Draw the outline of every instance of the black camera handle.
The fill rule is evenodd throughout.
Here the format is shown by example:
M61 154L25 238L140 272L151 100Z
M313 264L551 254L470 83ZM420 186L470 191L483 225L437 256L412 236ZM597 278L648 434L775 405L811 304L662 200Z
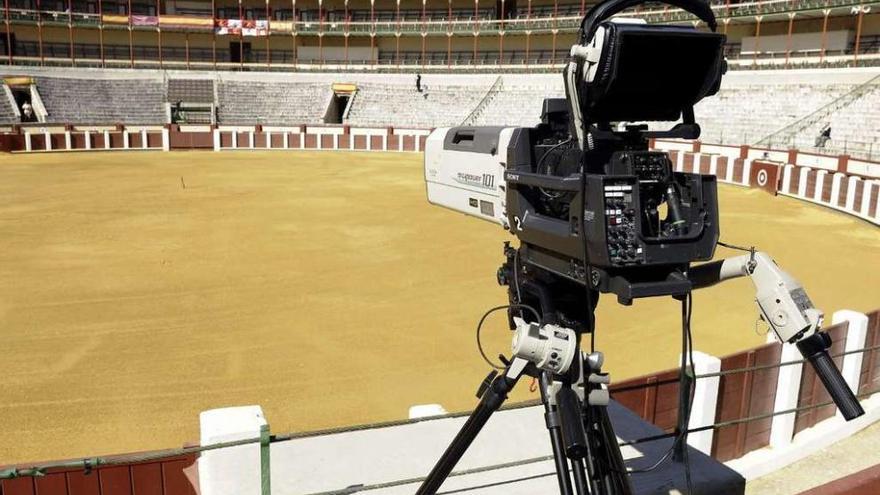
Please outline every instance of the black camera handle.
M582 20L579 32L579 43L584 44L592 38L601 22L628 8L655 0L613 0L599 3L589 10ZM714 33L717 29L717 24L715 16L707 2L703 0L656 0L662 3L677 7L693 14L708 25Z

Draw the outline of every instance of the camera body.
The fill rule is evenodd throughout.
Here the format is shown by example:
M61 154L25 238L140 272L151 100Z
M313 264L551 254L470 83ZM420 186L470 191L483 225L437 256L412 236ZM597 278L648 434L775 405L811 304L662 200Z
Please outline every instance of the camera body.
M711 260L719 235L716 181L714 176L675 172L667 153L648 149L651 138L696 139L701 131L693 118L693 104L717 91L726 68L723 56L724 36L714 32L716 25L710 9L698 0L674 0L708 23L712 33L682 26L650 25L638 21L610 19L614 14L640 1L636 0L613 0L597 5L585 18L563 74L567 98L545 99L539 125L531 128L491 127L457 127L436 129L428 138L425 148L425 177L429 202L502 225L521 241L517 249L506 248L507 261L499 272L499 282L514 286L511 302L524 302L523 288L532 283L531 291L542 305L563 301L579 287L595 297L601 292L616 294L620 303L629 304L636 298L668 295L683 296L693 288L686 275L690 262ZM560 311L541 307L542 315L550 310L576 321L581 317L575 300ZM649 131L646 122L679 122L666 131Z
M672 274L683 271L690 262L711 259L719 236L716 181L714 176L675 172L667 153L647 150L647 143L622 146L618 149L593 151L587 158L579 148L567 145L567 136L559 133L565 113L557 112L552 123L546 109L558 107L558 102L545 101L545 122L533 128L464 127L436 129L429 137L425 149L425 175L429 202L496 223L515 234L521 242L517 262L526 265L525 271L539 269L578 284L588 284L595 290L617 294L621 302L628 303L635 298L662 295L681 295L691 289L688 280ZM585 161L588 168L582 195L580 168ZM586 274L584 243L591 272Z

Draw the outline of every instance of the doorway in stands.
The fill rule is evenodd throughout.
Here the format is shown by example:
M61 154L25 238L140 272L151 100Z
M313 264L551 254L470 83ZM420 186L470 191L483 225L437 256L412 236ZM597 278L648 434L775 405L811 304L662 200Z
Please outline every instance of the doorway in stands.
M333 93L324 116L324 123L341 124L348 115L351 103L357 90L357 86L353 84L337 83L332 85Z
M251 42L234 42L230 42L230 54L229 59L231 63L247 63L252 62Z
M8 87L15 106L19 112L21 122L38 122L41 120L37 114L38 108L34 106L34 80L29 77L7 77L0 80L0 83L4 83Z

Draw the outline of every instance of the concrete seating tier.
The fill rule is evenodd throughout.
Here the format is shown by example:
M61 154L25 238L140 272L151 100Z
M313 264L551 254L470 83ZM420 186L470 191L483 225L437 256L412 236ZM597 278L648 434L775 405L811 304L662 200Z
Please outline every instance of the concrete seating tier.
M330 82L313 83L309 82L270 82L229 80L220 82L218 88L219 122L223 124L273 124L294 125L310 123L322 123L332 92Z
M37 77L37 87L48 114L47 121L59 123L104 124L160 124L166 121L164 108L165 88L162 80L150 79L93 79Z
M358 91L353 102L346 122L352 125L412 127L425 128L460 125L486 95L492 83L475 83L464 85L431 85L422 92L418 92L413 84L385 84L373 82L358 84Z
M875 160L880 159L880 87L857 99L845 107L833 113L826 119L815 124L798 134L795 139L794 146L804 151L832 151L838 153L845 153L869 158ZM826 125L831 125L831 139L821 148L815 147L817 137Z
M11 124L18 123L19 119L16 115L11 103L7 97L4 89L0 86L0 124Z
M731 144L754 143L775 131L806 116L854 88L852 84L762 84L760 85L726 85L713 97L705 99L695 106L695 116L703 131L701 138L704 142Z
M214 104L214 81L210 79L168 79L167 101L173 103L180 101L186 103L203 103Z
M473 125L499 125L521 127L529 127L537 125L540 121L542 107L544 98L565 98L564 90L560 87L546 86L529 87L515 86L511 87L503 86L491 98L485 107L479 110L473 121Z

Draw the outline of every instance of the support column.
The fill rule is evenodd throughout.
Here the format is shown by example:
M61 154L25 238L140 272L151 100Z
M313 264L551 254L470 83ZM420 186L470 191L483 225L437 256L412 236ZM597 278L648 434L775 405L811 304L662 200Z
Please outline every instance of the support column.
M163 65L162 41L161 24L161 7L160 0L156 0L156 6L157 28L157 39L158 57L159 65L160 69L164 68Z
M832 317L832 324L847 322L847 335L845 345L844 352L854 351L864 348L867 334L868 324L868 318L865 314L850 310L841 310L834 313ZM858 392L864 353L860 352L852 352L854 353L844 355L841 370L841 374L851 390ZM838 409L837 416L843 417Z
M452 11L451 7L452 3L452 0L448 0L447 25L447 69L451 68L451 38L453 33L452 20Z
M11 35L10 19L9 4L9 0L4 0L5 19L5 23L7 42L6 46L7 48L7 57L9 65L13 65L13 55Z
M400 0L396 0L396 19L395 42L395 60L396 66L399 72L400 66L400 38L401 34L400 29L400 25L401 21L400 16Z
M242 0L238 0L239 12L239 16L240 26L238 39L239 41L239 67L240 71L243 71L243 66L244 62L243 57L243 20L244 20Z
M375 62L377 58L374 54L377 50L375 44L376 27L375 10L375 0L370 0L371 19L370 40L370 62L371 68L375 68Z
M44 64L43 39L42 24L42 15L41 0L36 0L37 15L38 41L38 50L40 61L40 65L43 66ZM99 15L99 25L101 44L101 51L102 67L103 65L103 26L102 17ZM99 0L99 11L101 11L102 0Z
M820 64L824 62L825 52L826 54L827 38L827 28L829 15L831 11L830 9L823 9L823 21L821 38L820 57Z
M271 50L270 46L271 28L271 14L270 9L269 0L266 0L265 5L265 12L267 25L266 40L266 60L267 68L271 66Z
M788 14L789 19L788 26L786 45L786 52L785 67L788 68L789 67L790 57L792 46L792 41L793 21L797 13L793 12Z
M503 64L504 54L504 43L503 45L505 31L504 30L505 1L506 0L501 0L500 24L499 37L499 67Z
M426 63L425 59L426 53L426 38L427 34L426 19L426 0L422 0L421 31L421 56L420 60L422 69L424 70Z
M134 68L133 38L132 27L132 4L131 0L128 0L128 7L127 11L128 19L128 35L129 41L130 63L130 68Z
M695 382L694 393L688 428L693 429L714 424L716 416L718 394L720 382L720 376L714 376L705 378L698 378ZM704 374L720 372L721 362L719 358L697 351L693 351L694 365L694 374L698 376ZM707 455L711 455L714 430L707 430L688 434L686 443Z
M198 472L202 495L216 495L228 493L262 493L263 464L261 460L262 455L260 442L233 447L210 450L202 453L199 459ZM245 406L209 410L200 413L200 444L204 446L224 442L261 438L261 432L267 428L268 424L259 406Z
M756 36L755 46L755 50L753 58L753 65L756 65L759 52L760 52L760 36L761 22L764 16L755 16L756 24L756 31L755 38Z
M858 13L856 33L854 50L853 59L854 65L857 64L860 47L860 42L863 20L864 14L868 12L870 9L866 7L862 6L858 6Z
M807 181L809 173L812 169L808 167L801 167L799 177L798 184L797 195L802 198L807 198Z
M477 61L477 53L479 30L479 13L478 8L479 0L475 0L474 14L473 37L473 52L472 65L476 67Z
M558 36L557 22L558 0L554 0L554 7L552 19L552 41L551 62L550 60L551 65L555 63L556 56L557 34Z
M216 9L215 0L212 0L211 4L213 25L212 26L212 64L215 71L217 68L216 43L216 28L217 24L216 19Z
M74 41L74 29L72 15L73 14L72 7L72 0L68 0L68 22L69 40L70 56L72 64L75 68L76 64L76 59Z
M804 363L798 363L780 367L778 371L777 385L774 406L774 412L793 409L797 407L801 378ZM783 415L773 416L771 424L770 441L770 446L776 448L783 447L790 444L794 434L796 413L790 413ZM789 344L783 344L780 361L787 362L800 361L802 357L796 346ZM768 335L768 341L775 341L775 335L771 331Z
M324 63L323 48L323 38L324 34L323 30L324 22L324 17L323 0L318 0L318 7L319 5L318 13L319 19L318 34L319 62L319 67L323 67Z
M296 0L291 0L292 12L292 37L291 39L292 43L293 65L295 70L297 65L298 59L296 36L297 36L297 21L296 4Z

